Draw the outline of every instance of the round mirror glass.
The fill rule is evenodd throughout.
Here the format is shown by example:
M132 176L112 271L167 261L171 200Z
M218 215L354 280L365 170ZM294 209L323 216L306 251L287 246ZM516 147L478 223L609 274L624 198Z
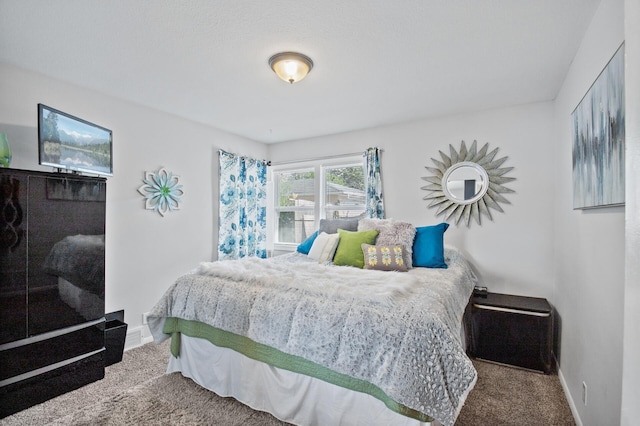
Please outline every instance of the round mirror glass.
M489 184L488 174L482 166L472 162L461 162L453 165L443 174L442 183L443 191L448 198L452 201L459 204L468 204L476 202L484 196L488 188Z

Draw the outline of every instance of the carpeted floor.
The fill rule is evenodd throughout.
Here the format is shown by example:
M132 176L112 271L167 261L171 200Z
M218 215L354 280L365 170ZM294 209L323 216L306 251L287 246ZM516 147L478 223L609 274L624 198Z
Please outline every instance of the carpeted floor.
M17 425L174 425L269 426L286 424L265 413L255 411L231 398L222 398L178 374L164 375L168 355L168 344L158 345L150 344L125 352L122 362L107 368L105 379L0 420L0 425L12 426ZM540 374L474 360L479 377L460 414L455 426L480 425L575 425L557 376Z
M543 426L567 426L576 424L557 375L545 375L537 373L481 361L473 360L474 365L478 373L478 380L474 388L469 395L456 422L456 426L484 425Z
M271 426L288 425L267 413L255 411L231 398L222 398L176 373L155 378L139 386L132 388L112 399L108 399L94 405L91 410L80 410L61 418L50 424L55 426L78 425L168 425L175 426L190 425Z

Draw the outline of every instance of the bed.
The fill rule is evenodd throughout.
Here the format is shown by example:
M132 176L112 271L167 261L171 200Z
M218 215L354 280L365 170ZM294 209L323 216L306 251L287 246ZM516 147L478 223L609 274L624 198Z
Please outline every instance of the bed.
M447 267L429 268L411 267L405 272L339 266L330 261L319 261L307 254L292 253L267 259L246 258L238 260L203 263L195 270L177 279L148 315L148 323L156 343L172 338L168 372L178 372L222 396L231 396L255 409L269 412L283 421L301 425L396 425L453 424L478 375L465 352L461 331L462 317L476 280L470 265L460 251L449 247L441 251Z

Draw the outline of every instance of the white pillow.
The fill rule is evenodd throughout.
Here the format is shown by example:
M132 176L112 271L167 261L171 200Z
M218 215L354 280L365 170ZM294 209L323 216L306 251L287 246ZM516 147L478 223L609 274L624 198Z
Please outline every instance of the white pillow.
M308 254L309 257L318 260L319 263L323 263L327 261L331 261L333 259L339 240L339 234L328 234L322 231L315 240Z

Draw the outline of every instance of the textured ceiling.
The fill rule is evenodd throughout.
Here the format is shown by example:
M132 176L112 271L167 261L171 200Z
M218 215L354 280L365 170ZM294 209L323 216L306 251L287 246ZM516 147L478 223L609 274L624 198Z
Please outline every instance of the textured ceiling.
M312 137L442 115L554 99L599 0L372 0L362 1L286 0L108 0L0 0L0 61L14 65L219 128L260 142L274 142ZM275 53L289 50L302 52L312 58L316 66L305 80L292 86L279 80L267 65L268 58Z

